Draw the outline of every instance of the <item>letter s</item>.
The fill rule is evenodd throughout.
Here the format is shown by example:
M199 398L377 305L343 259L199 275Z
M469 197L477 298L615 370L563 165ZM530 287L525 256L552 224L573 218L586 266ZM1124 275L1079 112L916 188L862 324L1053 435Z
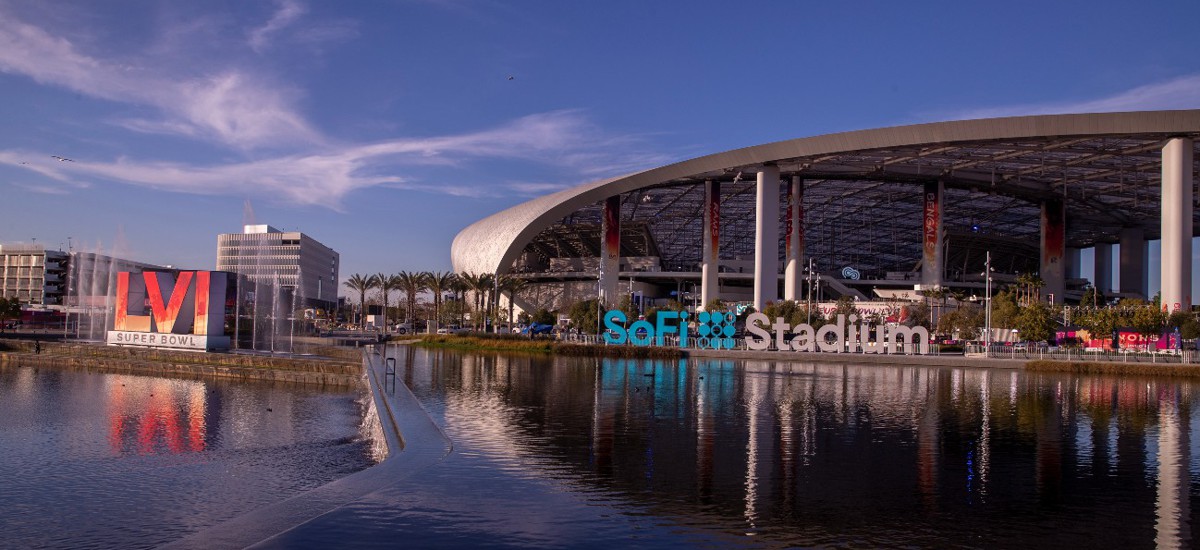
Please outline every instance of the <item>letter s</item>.
M771 336L759 323L769 324L770 320L766 315L760 312L755 312L748 316L746 323L746 329L749 333L758 337L757 339L747 335L746 341L748 349L761 351L768 349L771 340Z
M619 310L613 310L605 313L604 324L606 330L603 336L605 343L610 344L624 344L627 339L627 332L623 326L627 319L624 313Z

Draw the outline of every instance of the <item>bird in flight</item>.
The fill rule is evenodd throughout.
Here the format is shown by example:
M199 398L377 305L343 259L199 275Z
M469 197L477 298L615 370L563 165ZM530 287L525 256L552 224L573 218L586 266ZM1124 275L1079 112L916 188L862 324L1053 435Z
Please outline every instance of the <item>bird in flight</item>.
M510 75L511 76L508 76L507 80L511 80L510 81L514 80L515 77Z
M67 158L55 155L52 155L52 158L54 158L61 162L74 162L74 160Z

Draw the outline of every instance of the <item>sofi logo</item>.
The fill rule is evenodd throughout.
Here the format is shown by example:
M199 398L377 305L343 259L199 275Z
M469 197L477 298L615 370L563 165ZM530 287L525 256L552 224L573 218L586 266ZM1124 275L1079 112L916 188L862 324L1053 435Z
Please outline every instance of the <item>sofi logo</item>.
M145 272L138 274L123 272L117 273L117 282L113 331L120 331L169 334L222 335L224 327L224 306L227 284L227 272L185 271L177 275L161 272ZM149 316L145 310L148 302Z
M623 344L627 342L636 346L665 345L667 335L678 336L678 347L688 347L722 349L733 349L735 345L733 337L735 333L734 314L730 312L699 312L695 319L697 325L695 338L689 334L689 312L665 311L658 311L654 323L644 320L635 321L626 328L627 317L622 310L607 311L604 317L605 332L602 337L607 344Z

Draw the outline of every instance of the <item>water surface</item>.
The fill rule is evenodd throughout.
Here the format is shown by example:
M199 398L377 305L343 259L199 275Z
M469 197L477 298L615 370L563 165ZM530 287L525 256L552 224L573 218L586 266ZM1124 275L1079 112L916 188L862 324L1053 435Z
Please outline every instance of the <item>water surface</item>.
M402 348L397 351L400 389L408 385L453 443L453 452L438 464L272 541L275 546L324 545L443 547L692 547L696 546L975 547L1191 547L1199 468L1193 383L1161 379L1031 374L1018 371L703 360L653 361L505 356Z
M5 547L120 548L157 546L259 507L314 488L372 464L368 443L357 436L361 418L360 397L352 390L329 391L283 384L190 380L26 367L0 367L0 529Z

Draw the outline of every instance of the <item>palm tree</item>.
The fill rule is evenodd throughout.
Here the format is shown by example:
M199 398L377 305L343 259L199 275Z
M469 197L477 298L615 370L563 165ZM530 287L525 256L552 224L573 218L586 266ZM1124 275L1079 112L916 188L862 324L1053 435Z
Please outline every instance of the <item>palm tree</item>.
M461 305L465 305L465 295L469 288L461 276L456 276L450 286L450 290ZM459 307L459 326L465 325L464 315L466 308L464 307Z
M396 276L398 283L396 288L405 294L408 304L408 317L407 321L411 323L414 316L417 297L419 294L428 288L426 273L402 271Z
M492 318L494 291L497 280L494 274L488 273L483 273L479 275L480 279L479 283L482 296L483 322L483 329L486 330L488 319Z
M389 304L389 291L398 289L398 280L396 275L391 275L379 273L373 276L378 281L376 285L381 291L383 302L383 322L384 332L387 332L388 322L387 311Z
M344 284L351 289L358 292L360 296L359 325L361 327L365 326L365 297L366 293L377 286L376 276L373 275L365 277L359 274L353 274Z
M434 329L436 330L440 321L440 309L442 298L442 293L450 288L455 276L454 272L426 272L426 279L429 290L434 294Z
M498 285L501 291L508 293L508 322L511 327L514 320L514 302L516 294L527 286L527 280L522 278L518 278L511 275L500 275Z
M480 294L479 296L481 276L468 272L464 272L457 275L457 279L461 282L464 289L471 291L473 296L472 323L474 329L478 330L478 317L477 313L479 309L480 301Z

